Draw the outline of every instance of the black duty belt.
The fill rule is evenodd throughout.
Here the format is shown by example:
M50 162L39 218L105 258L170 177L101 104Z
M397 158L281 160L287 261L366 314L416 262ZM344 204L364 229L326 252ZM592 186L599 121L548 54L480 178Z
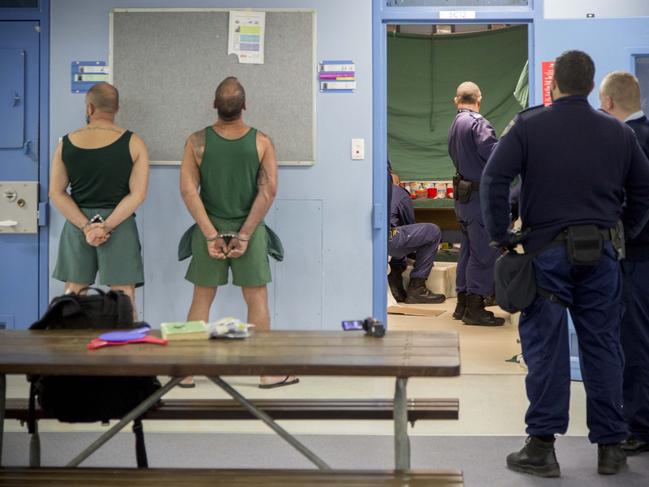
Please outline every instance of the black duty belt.
M617 230L616 228L604 229L599 228L599 231L604 241L610 241L616 238L614 234L616 235ZM563 230L555 237L554 242L565 242L568 238L567 229Z

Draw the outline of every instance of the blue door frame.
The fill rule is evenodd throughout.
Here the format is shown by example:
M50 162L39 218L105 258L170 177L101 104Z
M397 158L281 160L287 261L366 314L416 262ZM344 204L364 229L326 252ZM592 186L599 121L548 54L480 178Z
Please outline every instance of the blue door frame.
M396 24L417 23L421 24L496 23L528 24L529 74L529 87L530 105L536 103L535 95L534 21L540 13L540 6L536 6L537 2L529 1L534 5L526 7L386 7L386 0L373 0L373 152L374 156L373 165L373 316L387 324L387 205L387 101L387 24ZM468 20L452 19L441 19L441 12L450 10L457 11L462 10L476 12L475 19Z
M39 8L0 8L0 20L7 21L38 21L40 28L39 53L39 140L39 201L47 203L49 186L49 161L50 157L49 144L49 66L50 26L50 0L39 0ZM38 242L39 252L39 288L38 292L39 316L46 310L49 300L49 240L48 215L40 215L41 220L46 224L39 227L39 238ZM41 211L47 211L48 204L40 205Z

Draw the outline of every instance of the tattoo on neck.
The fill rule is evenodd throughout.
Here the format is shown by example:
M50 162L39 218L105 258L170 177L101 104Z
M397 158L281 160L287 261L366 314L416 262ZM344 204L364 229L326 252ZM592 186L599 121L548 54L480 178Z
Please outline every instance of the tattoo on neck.
M118 133L121 133L121 131L113 127L93 126L89 126L85 127L85 130L103 130L110 131Z

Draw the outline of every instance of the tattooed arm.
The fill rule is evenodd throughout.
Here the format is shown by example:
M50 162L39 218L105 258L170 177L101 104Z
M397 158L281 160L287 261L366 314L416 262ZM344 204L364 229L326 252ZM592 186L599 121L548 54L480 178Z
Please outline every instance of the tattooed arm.
M182 197L190 213L207 239L213 239L217 234L217 232L208 216L199 194L200 180L199 166L204 150L204 131L200 131L191 135L187 140L181 165L180 176L180 189Z
M239 231L239 235L243 238L248 239L265 216L273 203L277 190L277 164L275 150L272 140L261 132L257 132L257 145L260 158L260 164L257 178L258 192L248 216L243 225ZM234 257L239 256L231 253L229 256ZM233 244L238 243L233 240ZM244 248L241 255L245 252Z

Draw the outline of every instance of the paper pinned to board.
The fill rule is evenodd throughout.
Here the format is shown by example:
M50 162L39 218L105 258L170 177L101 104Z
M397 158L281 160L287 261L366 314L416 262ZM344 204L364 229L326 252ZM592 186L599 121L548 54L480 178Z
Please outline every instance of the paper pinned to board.
M253 11L230 11L229 18L228 54L236 54L241 64L264 64L265 27L265 12Z

